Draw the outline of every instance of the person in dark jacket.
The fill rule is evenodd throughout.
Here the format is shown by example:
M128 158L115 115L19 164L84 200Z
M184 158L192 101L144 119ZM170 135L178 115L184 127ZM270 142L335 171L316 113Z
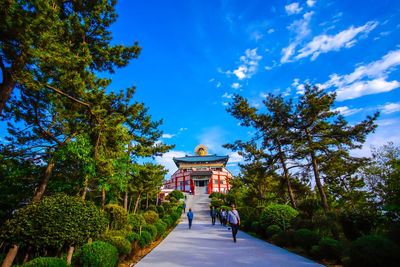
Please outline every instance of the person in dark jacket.
M186 211L186 203L184 202L182 206L185 214Z
M189 225L189 229L191 229L193 217L193 213L191 208L189 208L189 212L187 214Z
M212 206L212 209L210 211L210 215L212 219L212 225L215 225L216 217L217 215L217 211L216 211L214 206Z
M238 211L235 209L235 205L231 204L231 209L228 213L228 215L227 220L230 225L232 229L232 231L233 241L236 242L236 235L238 231L238 229L240 225L240 219Z

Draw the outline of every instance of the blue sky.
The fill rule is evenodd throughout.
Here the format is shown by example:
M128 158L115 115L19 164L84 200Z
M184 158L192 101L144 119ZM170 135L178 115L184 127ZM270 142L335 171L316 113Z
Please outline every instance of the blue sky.
M195 146L201 143L207 145L211 154L230 155L231 160L227 167L236 175L239 171L237 164L241 159L237 154L222 148L223 144L239 139L246 140L252 135L252 130L238 126L238 122L225 111L226 107L235 92L248 98L255 107L260 107L264 95L271 92L293 98L301 96L304 83L316 84L337 93L336 108L341 111L350 123L356 123L377 110L381 112L376 133L370 135L364 148L353 153L368 156L370 145L382 145L391 140L400 145L400 0L334 1L330 0L286 1L278 0L220 1L216 0L148 1L119 0L116 8L119 18L112 28L115 44L131 45L137 40L142 47L142 51L138 59L131 62L128 67L118 70L111 76L113 89L123 89L135 84L137 88L136 99L146 103L155 119L163 119L163 142L176 145L176 149L155 160L172 171L176 170L171 157L193 154Z

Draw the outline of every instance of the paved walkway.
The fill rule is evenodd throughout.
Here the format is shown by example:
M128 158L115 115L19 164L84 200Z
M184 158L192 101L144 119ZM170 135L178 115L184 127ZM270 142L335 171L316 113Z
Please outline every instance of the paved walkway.
M194 217L192 229L188 230L187 216L183 213L180 224L151 252L147 255L139 262L134 266L216 266L220 267L225 266L229 267L236 266L283 266L287 267L294 266L321 266L315 262L253 237L243 232L239 231L237 237L237 243L233 243L231 232L217 221L216 225L211 225L208 209L209 202L208 195L204 196L190 196L187 202L187 209L192 208L194 213Z

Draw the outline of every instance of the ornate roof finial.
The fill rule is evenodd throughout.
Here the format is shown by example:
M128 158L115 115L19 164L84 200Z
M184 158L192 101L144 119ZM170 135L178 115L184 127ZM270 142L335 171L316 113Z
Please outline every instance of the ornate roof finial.
M195 150L195 154L199 156L204 156L208 154L208 150L206 146L202 144L198 144L200 145L196 146Z

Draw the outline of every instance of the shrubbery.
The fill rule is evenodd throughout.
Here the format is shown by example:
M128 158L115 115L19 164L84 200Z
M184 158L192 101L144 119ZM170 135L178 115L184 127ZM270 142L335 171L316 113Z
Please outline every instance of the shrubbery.
M217 210L220 207L224 204L224 201L216 198L212 198L210 205L210 207L214 206Z
M147 224L152 224L159 220L159 218L158 214L154 211L150 210L151 211L146 211L143 215L144 218Z
M340 260L342 258L344 250L344 244L340 241L334 239L328 238L322 238L319 242L318 244L322 257L326 259Z
M364 211L359 211L353 210L355 211L347 211L341 214L340 221L342 225L343 231L345 235L348 240L354 240L363 235L369 234L373 226L377 224L377 215L368 211L362 212Z
M99 267L111 267L115 266L119 258L119 254L117 248L106 242L96 241L90 244L85 244L81 249L79 253L77 261L84 267L94 266Z
M107 236L107 237L104 241L109 243L116 247L119 253L119 256L129 255L131 248L131 243L125 238L121 236Z
M146 231L142 231L141 233L140 240L140 244L142 248L143 248L151 244L152 239L152 235L148 232Z
M132 233L128 235L127 234L126 238L129 242L133 243L139 240L140 240L140 235L136 233Z
M265 237L269 238L278 233L281 231L280 227L277 225L272 225L268 226L265 230Z
M165 222L159 221L157 222L153 225L157 228L157 232L158 236L162 236L166 231L167 227L167 224Z
M69 265L63 260L58 258L50 257L41 257L33 259L22 266L27 267L68 267L71 265Z
M288 229L291 225L291 224L294 219L298 214L298 212L290 206L278 204L272 204L266 207L265 207L261 214L260 218L260 222L263 228L267 228L270 225L274 224L278 225L284 230Z
M171 217L167 217L163 219L163 223L164 221L167 225L167 228L171 228L174 224L174 222Z
M144 227L142 226L146 225L146 222L143 216L139 214L130 214L128 217L128 224L132 226L132 230L136 232L138 232L140 231L140 227Z
M176 200L183 199L185 198L184 194L179 190L175 190L177 189L174 190L170 193L167 195L166 199L170 200L171 202L170 198L172 197L176 199Z
M294 243L297 245L301 246L304 250L309 251L313 245L317 245L320 239L320 236L316 233L308 229L300 229L296 231L294 235Z
M152 237L152 240L155 240L157 236L157 230L156 226L152 224L149 224L145 226L142 229L142 231L146 231L150 233Z
M122 207L116 204L109 204L104 207L105 214L106 213L109 220L110 225L110 229L113 230L113 229L118 230L123 228L127 225L128 219L128 214L126 210Z
M161 206L157 206L157 212L159 216L159 218L163 218L165 214L165 210L163 206L159 205Z
M251 229L256 233L260 233L261 231L261 227L259 222L257 221L253 221L251 224Z
M289 247L293 246L293 237L294 233L291 231L282 231L278 233L273 235L272 238L272 242L277 245L283 247Z

